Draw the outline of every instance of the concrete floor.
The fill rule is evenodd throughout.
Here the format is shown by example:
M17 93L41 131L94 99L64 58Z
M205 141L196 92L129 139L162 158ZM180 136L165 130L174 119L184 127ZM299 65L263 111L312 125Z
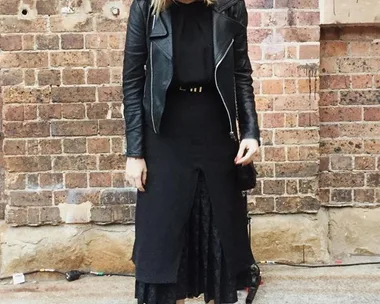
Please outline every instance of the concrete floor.
M291 304L334 304L362 304L367 303L380 304L380 266L376 265L370 266L360 266L336 268L327 268L309 269L275 265L262 265L263 283L260 287L254 303L261 304ZM125 277L104 277L82 276L78 281L68 282L63 278L59 280L45 280L42 274L37 274L31 281L27 275L27 282L20 285L10 285L10 280L0 282L0 304L61 304L66 303L77 304L130 304L135 303L133 298L134 288L134 279ZM187 301L193 304L203 303L202 296L197 300ZM238 303L245 303L242 298Z

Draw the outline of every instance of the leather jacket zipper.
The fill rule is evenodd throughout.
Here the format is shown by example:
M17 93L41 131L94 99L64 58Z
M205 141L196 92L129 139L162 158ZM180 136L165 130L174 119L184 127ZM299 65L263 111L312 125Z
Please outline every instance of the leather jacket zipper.
M151 82L150 94L151 96L151 118L154 131L157 135L157 132L154 119L153 106L153 74L154 76L153 67L153 59L152 61L153 54L152 56L153 48L153 44L151 41L150 46L150 58ZM156 15L153 16L152 31L155 25Z
M229 133L231 138L236 141L237 139L233 130L232 121L231 116L226 103L222 94L219 87L217 80L217 70L219 66L226 56L228 52L232 46L234 41L234 39L232 39L232 40L226 51L220 60L216 65L215 71L214 73L215 83L218 91L223 103L228 115L230 127L230 133Z

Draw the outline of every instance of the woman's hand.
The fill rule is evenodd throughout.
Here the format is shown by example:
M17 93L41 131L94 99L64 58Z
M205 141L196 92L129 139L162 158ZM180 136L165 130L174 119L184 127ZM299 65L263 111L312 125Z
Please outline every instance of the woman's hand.
M259 144L257 140L255 139L243 139L240 144L239 150L237 155L235 159L235 164L239 165L240 163L244 166L249 164L249 163L253 162L253 158L254 154L259 148Z
M136 158L128 157L127 159L126 172L126 176L128 181L132 186L137 188L139 191L143 192L145 191L144 187L146 183L147 175L147 168L145 160L141 158Z

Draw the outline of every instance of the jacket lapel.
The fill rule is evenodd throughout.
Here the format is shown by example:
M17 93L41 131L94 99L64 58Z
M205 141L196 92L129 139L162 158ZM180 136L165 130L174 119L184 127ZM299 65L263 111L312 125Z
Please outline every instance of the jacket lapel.
M153 17L154 19L152 24L152 28L150 36L152 42L156 44L159 49L163 52L168 59L172 59L173 55L172 42L172 34L171 17L170 10L168 9Z

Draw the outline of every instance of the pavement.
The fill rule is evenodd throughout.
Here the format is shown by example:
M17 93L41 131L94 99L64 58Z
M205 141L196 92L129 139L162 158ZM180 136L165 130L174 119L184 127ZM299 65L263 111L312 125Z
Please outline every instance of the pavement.
M254 302L256 304L291 304L363 304L367 303L380 304L380 265L375 265L329 268L303 268L275 265L261 265L263 283L260 287ZM0 304L77 304L135 304L134 295L134 279L129 277L111 276L100 277L90 276L82 276L78 281L68 282L62 276L57 279L48 278L43 274L35 274L32 279L26 275L27 282L19 285L12 285L11 280L4 280L0 282ZM185 301L190 304L197 304L204 303L201 295L200 299ZM245 303L242 292L238 303Z

